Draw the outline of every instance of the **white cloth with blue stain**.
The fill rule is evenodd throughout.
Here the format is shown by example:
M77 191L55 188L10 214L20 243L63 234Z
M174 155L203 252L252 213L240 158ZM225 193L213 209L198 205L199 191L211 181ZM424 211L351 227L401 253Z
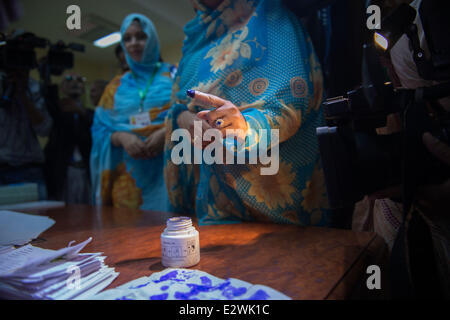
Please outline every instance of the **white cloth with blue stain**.
M154 273L148 277L144 277L134 280L116 288L105 291L91 298L94 300L289 300L289 297L269 287L261 285L254 285L237 279L231 278L224 280L211 275L205 272L197 270L168 268L160 272Z

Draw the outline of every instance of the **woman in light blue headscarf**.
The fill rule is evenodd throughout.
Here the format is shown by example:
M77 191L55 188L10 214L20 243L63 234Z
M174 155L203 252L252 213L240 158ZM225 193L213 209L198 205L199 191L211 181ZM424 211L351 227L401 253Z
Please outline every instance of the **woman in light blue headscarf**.
M97 205L112 205L116 207L125 207L164 211L168 211L168 196L162 173L163 165L162 151L164 144L165 129L164 120L169 105L172 83L171 66L160 62L159 41L155 28L148 18L139 14L130 14L124 20L121 27L122 44L130 71L113 79L107 86L96 110L92 128L93 146L91 153L91 171L94 200Z
M301 225L329 226L331 222L323 173L321 166L315 129L324 125L321 103L323 96L322 73L311 42L299 21L279 0L192 0L197 13L195 18L184 27L186 36L183 47L183 55L175 78L174 89L176 101L168 113L165 152L165 175L173 212L196 214L200 224L216 224L260 220ZM271 150L279 149L279 157L274 158L277 169L275 174L261 174L265 166L262 162L239 164L191 164L174 161L180 142L172 141L170 133L180 128L190 131L195 120L202 121L203 128L214 127L223 133L224 129L249 130L245 143L246 150L253 151L258 148L263 138L252 133L266 130L267 143L273 135L278 137ZM187 96L187 89L192 97L192 89L220 97L225 104L204 106Z

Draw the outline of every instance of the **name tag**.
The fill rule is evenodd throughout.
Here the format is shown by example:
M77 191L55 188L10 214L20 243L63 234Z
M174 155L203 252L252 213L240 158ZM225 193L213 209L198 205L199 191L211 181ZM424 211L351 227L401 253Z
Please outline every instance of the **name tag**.
M144 127L150 125L151 123L150 113L148 111L146 112L142 112L137 114L131 115L129 119L131 125L135 125L140 127Z

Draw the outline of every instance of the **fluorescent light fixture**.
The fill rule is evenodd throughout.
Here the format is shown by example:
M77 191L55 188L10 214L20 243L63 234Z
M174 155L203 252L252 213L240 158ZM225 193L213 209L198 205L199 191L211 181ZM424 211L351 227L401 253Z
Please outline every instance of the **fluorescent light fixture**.
M110 46L118 42L120 42L121 38L121 36L120 32L115 32L108 35L98 39L94 41L94 45L98 47L103 48Z
M374 40L376 44L385 50L387 50L389 41L382 35L376 32L374 34Z

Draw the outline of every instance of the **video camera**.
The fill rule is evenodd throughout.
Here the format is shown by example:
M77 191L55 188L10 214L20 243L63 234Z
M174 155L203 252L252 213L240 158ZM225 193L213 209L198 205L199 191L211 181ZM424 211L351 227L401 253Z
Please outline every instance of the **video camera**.
M44 49L47 45L47 40L43 38L40 38L31 33L25 33L12 39L6 39L6 35L0 34L0 70L5 70L9 68L14 69L32 69L37 67L36 55L34 49L38 47Z
M70 43L67 45L62 41L58 41L53 45L47 39L38 37L31 33L25 33L9 39L4 35L0 33L0 70L15 69L25 69L30 70L39 67L42 76L55 75L61 75L64 70L73 68L74 58L72 51L84 52L84 46L80 44ZM45 48L50 47L42 65L38 65L36 58L35 48Z
M58 109L58 90L57 86L51 84L51 75L61 75L64 70L73 68L74 64L74 54L70 51L75 51L84 52L84 46L80 44L70 43L67 45L62 41L58 41L52 45L47 39L37 37L31 33L25 33L9 39L5 35L0 34L0 71L18 72L21 70L30 70L38 68L42 84L41 91L44 97L50 112L53 113ZM10 105L11 98L14 94L15 90L15 83L11 83L11 81L4 77L1 84L3 92L0 102L0 107L6 106ZM35 48L45 48L49 48L46 56L38 63L36 59Z
M418 186L441 183L450 178L450 168L433 157L422 143L423 132L429 132L448 145L450 138L450 116L436 101L441 98L450 96L450 53L448 40L449 22L443 13L444 1L422 1L419 11L431 57L427 59L419 43L416 26L413 22L416 16L416 10L408 5L402 4L390 15L382 21L382 29L376 32L374 36L375 44L366 44L363 48L363 83L358 89L347 92L344 96L332 98L323 103L327 125L316 129L329 200L330 208L348 211L342 221L351 219L354 204L365 196L390 186L401 185L404 213L408 211L413 201ZM413 51L414 59L419 74L423 79L440 80L440 84L414 89L395 89L388 80L379 63L380 51L386 55L403 33L407 35ZM386 126L387 115L398 113L403 127L401 132L388 135L378 135L375 129ZM433 112L428 109L431 105Z
M47 57L43 61L43 63L39 66L39 70L41 77L44 81L48 83L50 75L61 75L64 70L73 68L74 62L74 57L72 51L84 52L84 46L80 44L72 43L66 44L62 41L58 41L54 44L50 44L50 45Z

